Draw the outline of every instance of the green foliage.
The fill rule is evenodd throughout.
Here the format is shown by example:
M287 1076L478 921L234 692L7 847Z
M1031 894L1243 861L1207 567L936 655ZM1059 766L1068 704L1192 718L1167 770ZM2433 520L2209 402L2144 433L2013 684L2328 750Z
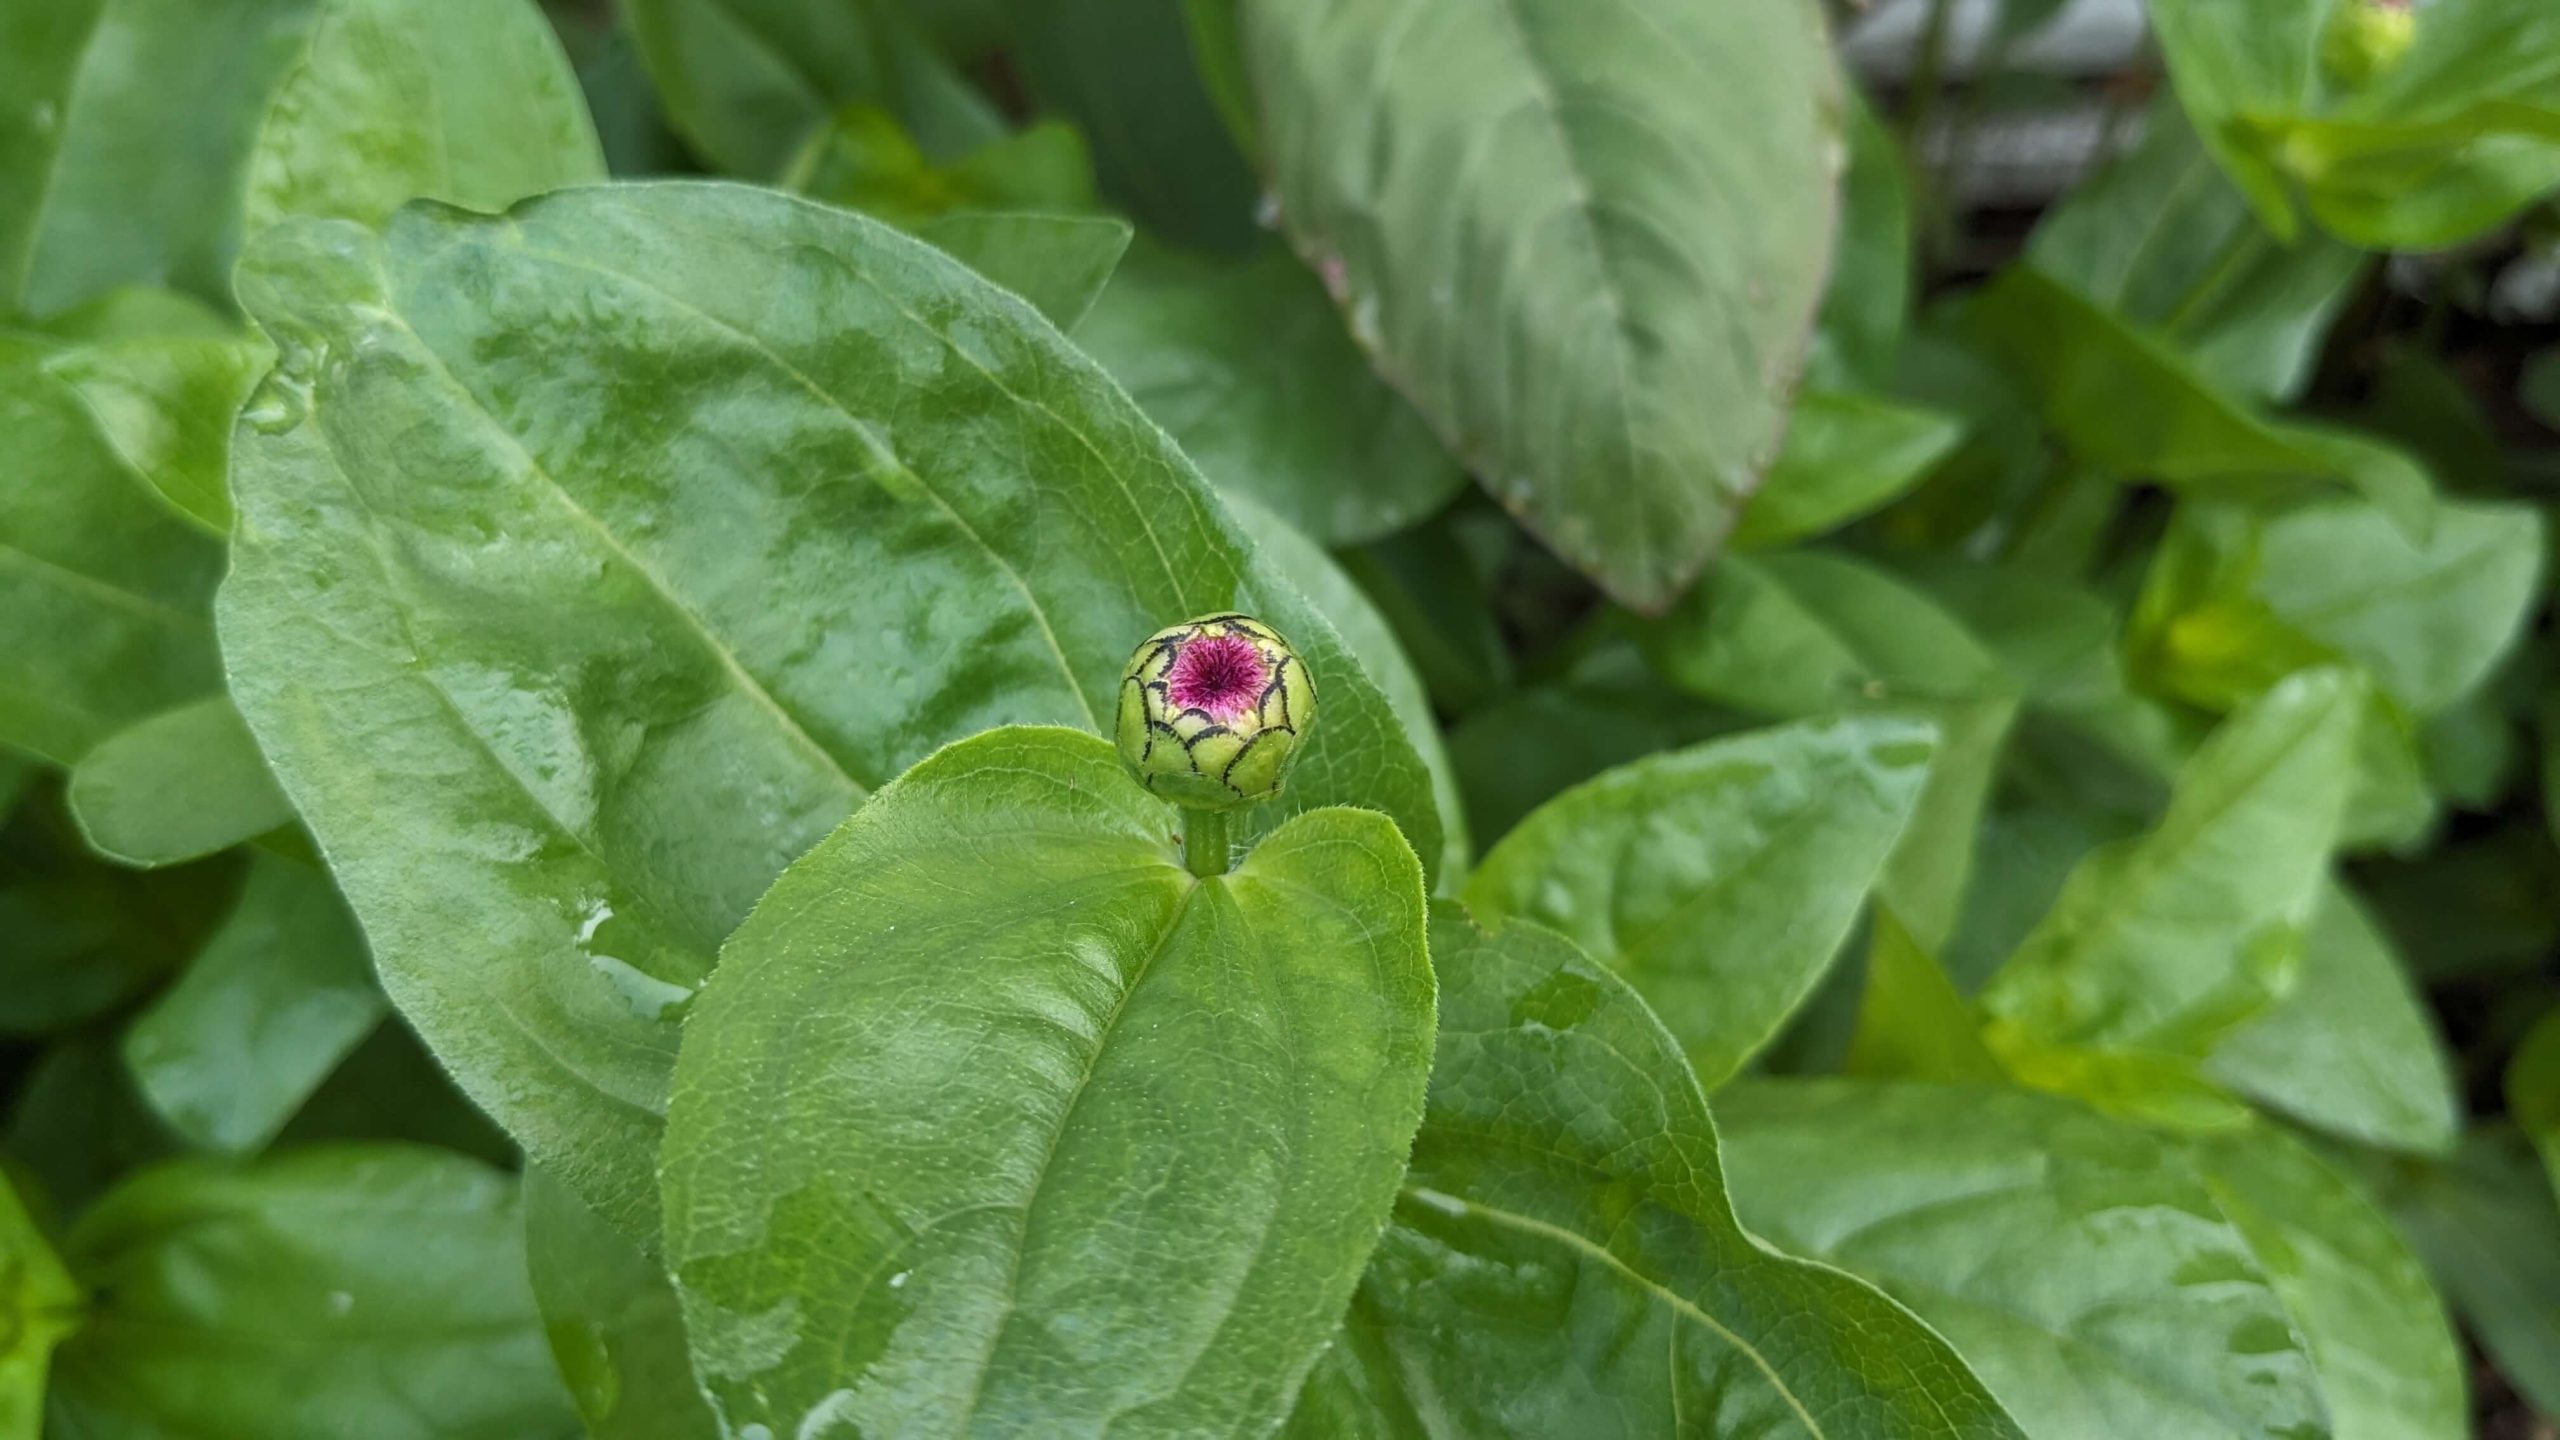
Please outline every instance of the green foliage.
M1816 0L0 0L0 1440L837 1440L851 1435L2455 1440L2560 1421L2560 698L2545 537L2560 467L2560 11L2513 0L2150 0L2151 41L2100 77L2052 0L1942 7L1901 55L1888 17ZM1263 659L1165 708L1202 627L1245 635ZM2052 167L2042 111L2065 103L2098 137Z

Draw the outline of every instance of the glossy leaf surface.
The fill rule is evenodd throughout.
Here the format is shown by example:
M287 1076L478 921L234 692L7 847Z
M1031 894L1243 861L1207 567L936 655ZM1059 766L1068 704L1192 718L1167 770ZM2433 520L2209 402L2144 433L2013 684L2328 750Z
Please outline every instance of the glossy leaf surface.
M1323 1347L1384 1222L1422 1105L1434 1020L1421 867L1382 816L1344 809L1305 813L1264 838L1231 875L1195 881L1170 844L1175 812L1145 794L1098 737L1020 726L961 742L908 772L782 878L730 944L687 1024L664 1154L667 1244L699 1375L726 1427L817 1433L830 1425L895 1435L1217 1433L1273 1426Z

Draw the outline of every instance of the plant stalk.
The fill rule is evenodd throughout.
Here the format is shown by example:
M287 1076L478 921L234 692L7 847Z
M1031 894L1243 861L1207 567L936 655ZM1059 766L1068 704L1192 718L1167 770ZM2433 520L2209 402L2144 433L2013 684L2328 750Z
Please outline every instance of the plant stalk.
M1223 875L1229 870L1231 853L1230 815L1223 811L1184 808L1183 846L1186 868L1196 876L1207 878Z

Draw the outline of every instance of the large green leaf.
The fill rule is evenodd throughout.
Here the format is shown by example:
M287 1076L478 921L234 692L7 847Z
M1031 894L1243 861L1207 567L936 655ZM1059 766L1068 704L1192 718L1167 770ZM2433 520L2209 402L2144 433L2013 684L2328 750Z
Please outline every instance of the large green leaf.
M1492 493L1568 560L1630 605L1659 611L1683 591L1731 530L1737 510L1773 462L1827 267L1843 141L1840 91L1817 3L1801 0L1735 5L1709 0L1595 7L1581 0L1244 0L1241 22L1285 226L1345 307L1355 334Z
M263 125L249 175L245 221L251 235L288 217L319 216L378 223L411 198L430 198L493 212L531 194L605 178L604 160L577 80L539 6L529 0L325 0L303 60L283 82Z
M61 1434L98 1437L253 1436L273 1440L518 1440L565 1433L575 1420L545 1350L527 1282L514 1180L462 1157L400 1145L309 1148L244 1169L205 1162L170 1165L132 1178L89 1211L67 1237L63 1258L97 1298L82 1329L58 1350L49 1410Z
M1697 1434L1818 1437L2015 1436L2018 1431L1951 1347L1896 1304L1838 1271L1775 1253L1745 1234L1732 1215L1706 1102L1675 1041L1626 985L1563 938L1523 920L1486 935L1446 901L1433 910L1432 953L1445 980L1440 1041L1426 1114L1401 1199L1334 1349L1303 1395L1292 1437L1629 1437Z
M803 1433L1096 1435L1121 1427L1174 1435L1254 1431L1277 1423L1329 1335L1385 1220L1423 1102L1434 1008L1420 866L1383 817L1347 809L1307 812L1270 834L1231 875L1195 881L1170 841L1176 815L1129 780L1106 742L1068 730L1014 727L961 742L908 772L782 878L730 943L687 1023L663 1154L667 1246L699 1374L727 1429Z
M2454 1142L2460 1110L2444 1046L2395 949L2358 900L2341 885L2324 886L2303 938L2301 970L2291 993L2213 1046L2206 1071L2215 1080L2296 1120L2365 1144L2426 1153L2448 1151Z
M2018 267L1987 287L1968 309L1970 327L2039 398L2045 419L2071 453L2086 465L2127 480L2153 481L2187 493L2230 498L2290 497L2320 485L2342 486L2364 495L2406 528L2420 529L2429 515L2426 472L2404 452L2347 431L2303 421L2271 419L2200 371L2168 341L2138 328L2032 268Z
M207 608L224 563L221 547L166 508L111 450L72 389L40 368L51 344L0 333L0 465L14 478L0 489L0 638L11 661L0 677L0 742L67 765L123 726L220 688L220 675Z
M54 1347L78 1326L84 1297L4 1176L0 1174L0 1440L39 1440L47 1375Z
M693 1379L677 1298L670 1281L649 1254L537 1167L528 1171L524 1181L527 1264L553 1357L591 1436L600 1440L709 1440L720 1431Z
M255 1151L269 1141L335 1067L381 1020L386 1006L372 976L362 936L328 879L291 860L256 856L237 905L178 980L136 1018L123 1039L123 1053L143 1095L175 1132L199 1148L238 1154Z
M945 158L997 137L1003 128L990 103L973 91L891 0L633 0L623 11L672 125L703 158L727 174L769 182L845 108L864 104L885 111L916 135L930 154Z
M228 534L231 514L225 481L230 431L238 409L273 358L266 346L249 336L198 337L158 335L70 346L47 358L47 371L70 384L93 415L100 434L123 462L185 516L216 535Z
M2463 1358L2436 1293L2415 1254L2369 1199L2300 1142L2270 1126L2200 1144L2196 1161L2218 1204L2249 1243L2313 1357L2336 1440L2460 1440L2469 1433Z
M138 866L159 866L199 858L292 824L294 816L230 698L218 694L149 718L118 732L88 752L73 770L65 797L90 846L109 857Z
M366 926L388 990L473 1095L582 1198L639 1238L654 1235L652 1164L679 1006L765 886L879 783L949 740L1009 721L1087 724L1107 715L1130 647L1170 620L1241 606L1290 634L1324 688L1325 714L1272 821L1294 808L1353 802L1385 810L1435 864L1442 844L1428 776L1389 705L1306 602L1250 555L1179 452L1032 310L923 244L862 218L744 187L669 183L562 192L499 220L413 207L379 237L341 223L280 226L243 269L243 294L284 351L282 373L249 408L234 466L242 520L221 618L239 704Z
M2191 1056L2264 1008L2290 981L2345 810L2349 755L2363 711L2364 688L2342 671L2305 671L2290 678L2219 727L2180 774L2167 811L2153 831L2101 848L2075 868L2052 908L1986 988L1982 998L1989 1013L2029 1044L2132 1049Z
M2331 499L2279 509L2217 504L2183 505L2154 559L2128 642L2134 664L2152 686L2195 703L2227 710L2304 665L2345 661L2361 666L2405 713L2422 718L2439 714L2479 686L2520 637L2540 593L2545 521L2536 508L2514 503L2440 501L2431 505L2423 538L2412 538L2376 506L2348 499Z
M231 263L241 240L246 168L272 90L300 53L319 0L22 0L0 15L0 147L0 309L54 315L127 284L167 285L220 304L228 301Z
M1221 487L1257 501L1324 544L1354 544L1400 530L1440 508L1464 482L1464 474L1409 406L1370 372L1316 279L1282 248L1245 262L1210 261L1144 245L1132 254L1074 336Z
M2174 1435L2184 1440L2301 1440L2328 1435L2312 1360L2265 1269L2180 1150L2140 1128L2098 1116L2066 1101L2010 1090L1824 1081L1736 1084L1719 1097L1716 1110L1736 1207L1746 1227L1787 1249L1831 1262L1885 1290L1943 1333L2035 1440Z
M2350 241L2373 249L2441 249L2491 230L2560 183L2560 16L2546 6L2501 0L2438 0L2415 15L2415 43L2377 76L2362 79L2334 63L2331 30L2347 7L2336 0L2267 0L2236 6L2215 0L2155 0L2149 12L2179 98L2216 157L2279 235L2289 238L2300 226L2297 202L2321 224Z
M1657 1010L1709 1089L1731 1076L1770 1039L1832 962L1919 800L1934 750L1933 731L1915 720L1877 716L1816 722L1756 732L1638 761L1568 791L1534 812L1487 855L1464 892L1470 908L1489 921L1522 915L1560 932L1631 983Z

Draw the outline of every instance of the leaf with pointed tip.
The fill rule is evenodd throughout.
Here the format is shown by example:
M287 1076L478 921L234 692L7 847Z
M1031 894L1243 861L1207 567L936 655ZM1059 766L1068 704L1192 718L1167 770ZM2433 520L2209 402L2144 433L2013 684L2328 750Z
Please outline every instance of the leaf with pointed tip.
M1486 935L1453 903L1434 906L1431 947L1444 980L1441 1032L1425 1119L1396 1211L1332 1352L1302 1395L1292 1437L1625 1437L1681 1435L2016 1437L2019 1432L1953 1348L1895 1303L1839 1271L1775 1253L1744 1233L1729 1204L1708 1106L1675 1041L1626 985L1559 935L1522 920Z
M73 769L67 791L68 806L92 849L125 863L152 868L200 858L291 824L295 817L229 696L219 694L148 718L113 735L89 751Z
M1916 805L1934 752L1934 733L1923 723L1895 717L1867 717L1792 725L1710 742L1615 769L1554 799L1529 816L1486 856L1464 891L1469 908L1489 922L1521 915L1561 932L1644 994L1681 1042L1703 1082L1712 1090L1766 1044L1830 965Z
M1240 20L1284 226L1330 286L1380 366L1491 491L1567 560L1625 603L1658 612L1684 591L1732 530L1737 512L1774 460L1825 282L1844 148L1839 82L1817 3L1793 0L1738 6L1703 0L1595 7L1582 0L1244 0Z
M1231 874L1195 879L1171 843L1176 812L1147 796L1100 737L1018 726L957 743L898 778L781 879L735 936L687 1022L663 1153L667 1245L698 1372L726 1429L902 1435L1252 1432L1276 1425L1331 1332L1386 1217L1421 1110L1434 1026L1422 872L1406 842L1374 811L1306 811L1264 838Z
M1087 725L1108 714L1130 646L1172 619L1243 607L1290 636L1325 690L1325 721L1308 739L1286 797L1252 823L1338 802L1384 810L1434 865L1442 842L1429 776L1388 704L1323 620L1244 544L1171 442L1030 308L923 243L858 216L744 186L665 182L558 192L496 219L412 206L378 236L343 223L300 222L270 231L243 269L242 294L284 352L280 375L247 410L232 477L243 519L220 609L236 699L367 928L387 990L470 1092L585 1201L645 1243L654 1236L653 1161L680 1006L771 879L888 777L950 740L1010 721Z

